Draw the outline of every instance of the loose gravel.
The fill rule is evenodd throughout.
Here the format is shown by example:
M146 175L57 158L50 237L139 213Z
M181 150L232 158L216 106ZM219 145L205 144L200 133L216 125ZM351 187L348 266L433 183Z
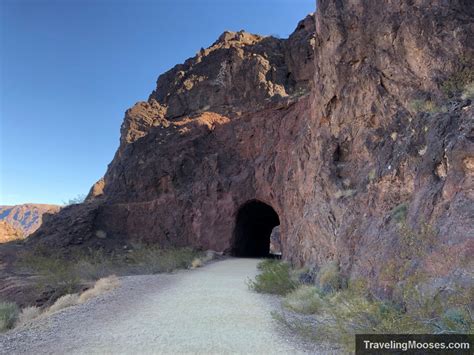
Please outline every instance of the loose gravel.
M279 308L278 298L254 293L248 289L246 281L256 275L258 259L226 259L195 270L166 274L122 277L120 286L116 289L82 304L65 309L47 317L37 319L28 325L0 335L0 354L279 354L315 353L317 349L308 349L284 331L272 317L271 312Z

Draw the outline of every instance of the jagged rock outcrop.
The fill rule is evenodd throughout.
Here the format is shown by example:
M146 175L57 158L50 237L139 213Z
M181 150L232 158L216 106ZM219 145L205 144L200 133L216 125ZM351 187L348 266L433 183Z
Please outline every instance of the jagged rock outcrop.
M373 289L389 295L403 273L393 274L390 268L401 268L400 262L409 261L409 267L423 269L430 279L467 280L473 248L474 107L472 103L474 4L469 1L394 1L358 0L354 1L320 0L316 14L302 21L289 39L283 40L240 32L226 32L212 46L161 76L148 101L139 103L127 111L121 131L121 144L101 183L93 188L85 204L69 207L47 222L29 242L62 245L78 244L104 246L133 239L141 239L167 245L189 245L222 251L232 249L237 212L247 201L257 199L273 207L279 218L283 258L298 264L320 265L336 259L346 276L368 278ZM419 254L409 252L414 240Z
M35 232L41 226L43 214L52 214L56 213L60 210L60 206L55 205L37 204L29 204L25 204L12 206L0 206L0 221L5 221L10 226L18 232L17 235L25 237ZM9 230L13 230L10 227Z

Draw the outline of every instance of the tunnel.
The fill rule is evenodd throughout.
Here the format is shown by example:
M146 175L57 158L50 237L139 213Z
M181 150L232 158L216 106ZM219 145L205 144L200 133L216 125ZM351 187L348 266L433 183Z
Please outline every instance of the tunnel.
M280 224L278 215L272 207L267 204L257 200L251 200L241 206L237 213L234 232L234 241L232 251L232 255L240 257L267 257L270 253L270 238L273 228Z

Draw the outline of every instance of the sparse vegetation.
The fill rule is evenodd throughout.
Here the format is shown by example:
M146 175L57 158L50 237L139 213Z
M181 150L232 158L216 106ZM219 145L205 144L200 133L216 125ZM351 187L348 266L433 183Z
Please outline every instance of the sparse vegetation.
M91 299L107 292L117 287L120 283L118 278L114 275L96 281L93 287L80 294L78 293L66 294L60 297L51 305L43 309L35 306L26 307L20 311L15 303L0 303L0 331L4 331L12 328L16 326L26 325L38 317L50 315L66 308L86 302Z
M141 245L134 245L134 247L127 256L127 261L130 270L136 273L150 273L152 274L164 272L171 272L177 269L187 268L191 267L192 261L200 254L191 248L184 248L164 249L153 246L144 247Z
M445 108L438 106L435 101L429 100L419 99L415 99L410 102L410 109L415 112L424 112L433 114L434 113L442 112L446 109Z
M287 326L294 332L311 341L339 344L346 351L353 351L354 335L358 333L370 334L375 333L409 334L438 333L469 333L473 331L473 319L470 305L474 296L474 288L466 289L457 288L448 290L445 288L428 292L420 287L428 277L419 268L416 261L421 259L435 241L433 228L426 223L416 230L409 228L405 220L406 205L401 204L392 211L392 217L400 214L399 223L399 251L395 259L387 261L386 276L390 276L390 284L395 287L393 300L381 299L368 288L366 279L353 280L349 282L342 276L337 262L330 262L320 268L312 284L304 285L288 275L299 273L292 270L288 264L267 259L258 266L262 273L249 285L256 291L286 295L281 301L287 311L273 314L274 318Z
M72 198L67 201L63 201L63 205L66 206L83 203L85 201L86 197L86 195L84 194L80 194L75 197Z
M120 254L108 253L102 250L72 251L66 256L52 254L48 251L40 248L31 252L26 253L19 258L18 265L23 271L38 275L36 287L38 293L49 298L45 305L50 305L62 296L80 292L88 284L111 275L144 274L167 272L182 268L189 268L195 258L201 257L207 261L207 256L203 256L198 252L190 248L163 249L155 246L137 243Z
M36 255L27 253L19 262L20 268L39 275L36 286L39 293L47 293L51 296L48 297L53 301L64 295L76 292L78 291L81 285L81 281L77 274L74 271L74 264L69 260L62 259L58 257L47 256L43 255Z
M431 297L418 294L420 303L418 307L406 308L403 303L393 303L378 299L367 293L367 289L351 284L347 288L331 293L325 293L316 287L305 286L290 294L283 300L283 305L294 312L302 314L315 314L310 317L289 317L284 314L274 314L274 318L286 325L293 331L306 339L318 342L329 342L340 345L347 351L354 351L354 334L389 334L458 333L467 333L472 332L473 321L469 306L469 299L472 295L472 290L456 292L456 297L448 297L439 303Z
M5 331L14 327L16 321L17 321L19 313L19 309L15 303L9 302L0 302L0 331Z

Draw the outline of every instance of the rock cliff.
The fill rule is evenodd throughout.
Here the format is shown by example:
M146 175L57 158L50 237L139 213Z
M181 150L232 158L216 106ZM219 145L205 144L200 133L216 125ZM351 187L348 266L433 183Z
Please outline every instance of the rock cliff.
M473 251L474 183L473 81L474 77L474 3L470 1L416 0L404 1L350 0L320 0L316 13L301 21L289 39L264 37L243 32L226 32L210 47L161 76L147 101L138 103L126 112L121 131L120 146L104 177L92 188L85 204L68 207L44 222L44 226L29 239L29 244L46 243L60 247L79 245L110 247L136 239L167 245L185 245L230 252L235 249L239 215L247 220L259 212L270 230L279 223L283 258L298 264L319 266L335 259L346 276L367 278L374 289L388 295L403 276L402 267L422 269L430 280L468 280ZM273 211L253 205L251 213L243 210L248 203L257 200Z

